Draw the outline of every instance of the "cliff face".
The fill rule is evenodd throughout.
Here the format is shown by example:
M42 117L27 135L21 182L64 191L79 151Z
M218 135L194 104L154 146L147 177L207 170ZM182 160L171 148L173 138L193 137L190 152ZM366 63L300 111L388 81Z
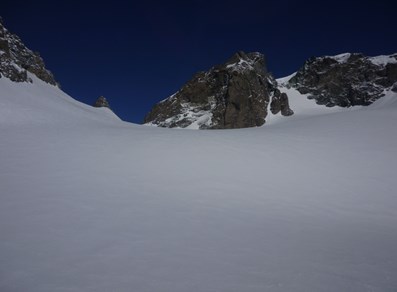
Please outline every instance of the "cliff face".
M315 99L317 103L331 107L333 106L348 107L358 105L369 105L384 95L384 90L392 89L397 87L397 54L386 56L368 57L361 54L352 54L348 53L335 56L329 56L313 58L306 61L304 65L289 82L289 85L295 88L302 94L308 94L308 98Z
M26 47L18 36L10 33L3 25L0 18L0 77L3 76L15 82L30 82L27 72L29 72L35 75L40 79L50 84L59 86L51 72L46 69L43 60L37 52L34 52Z
M293 113L288 104L288 97L277 89L277 81L266 71L264 56L259 53L250 53L238 52L224 64L215 66L206 72L199 72L176 93L165 100L155 105L151 111L145 118L144 122L148 124L171 128L176 127L186 127L204 129L224 129L254 127L263 125L268 112L267 108L273 97L273 113L280 111L285 115L289 115Z

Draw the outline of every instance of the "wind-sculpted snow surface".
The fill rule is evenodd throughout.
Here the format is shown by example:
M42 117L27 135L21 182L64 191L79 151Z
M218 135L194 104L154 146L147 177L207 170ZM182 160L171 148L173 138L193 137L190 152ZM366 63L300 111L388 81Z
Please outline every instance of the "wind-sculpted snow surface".
M395 178L397 162L397 119L396 94L391 92L367 108L339 111L318 106L291 88L288 92L295 114L291 118L278 119L275 115L266 127L235 130L192 131L139 126L121 122L106 108L95 109L76 102L55 87L39 82L19 84L0 78L0 291L60 292L71 291L144 291L150 292L267 291L392 292L397 290L397 182Z

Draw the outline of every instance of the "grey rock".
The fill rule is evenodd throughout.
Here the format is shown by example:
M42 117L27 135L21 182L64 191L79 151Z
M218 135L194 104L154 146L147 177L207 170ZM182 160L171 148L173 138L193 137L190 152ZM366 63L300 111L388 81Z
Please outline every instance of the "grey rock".
M96 101L93 106L96 107L105 107L110 108L110 106L107 100L104 96L100 96Z
M391 89L393 92L397 92L397 82L395 83L394 83Z
M280 111L283 116L288 116L293 115L293 111L289 106L289 102L288 97L286 93L281 93L277 88L274 92L270 106L270 110L273 115L278 114Z
M330 107L334 106L347 107L358 105L369 105L384 95L384 90L390 89L393 84L397 81L397 54L388 56L383 56L382 60L388 59L387 63L379 62L379 57L368 57L361 54L343 54L343 55L312 58L306 61L304 65L289 82L289 85L295 88L302 94L308 94L308 99L314 99L318 104L325 105Z
M264 55L257 53L250 53L238 52L229 59L226 63L212 67L209 71L198 73L180 89L177 93L155 105L145 118L143 122L163 127L187 127L195 123L201 129L223 129L242 128L260 126L265 123L270 98L277 89L277 83L271 75L266 71ZM285 110L288 105L288 97L284 93L283 98L283 113L291 114L292 111Z
M0 76L3 76L15 82L31 82L31 80L28 76L27 71L35 75L40 79L47 83L57 86L59 86L51 72L46 69L43 60L37 52L33 52L24 45L19 37L10 33L3 25L3 23L0 19Z

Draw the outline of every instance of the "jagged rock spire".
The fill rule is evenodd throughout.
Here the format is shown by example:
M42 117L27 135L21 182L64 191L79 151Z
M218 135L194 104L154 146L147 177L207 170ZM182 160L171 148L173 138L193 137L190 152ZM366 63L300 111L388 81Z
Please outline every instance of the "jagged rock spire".
M104 96L100 96L96 101L93 106L96 107L105 107L110 108L110 106L107 100Z

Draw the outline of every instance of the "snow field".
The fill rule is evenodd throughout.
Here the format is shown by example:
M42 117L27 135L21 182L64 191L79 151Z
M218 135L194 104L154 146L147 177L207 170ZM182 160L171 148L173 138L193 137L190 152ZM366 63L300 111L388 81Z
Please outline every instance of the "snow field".
M58 89L35 80L32 84L15 84L0 77L0 291L154 291L206 291L395 291L397 287L397 203L395 174L397 163L397 148L395 94L389 92L384 100L370 107L350 110L323 109L289 90L291 106L296 115L289 118L273 118L262 128L202 131L163 129L122 123L107 109L94 109L76 102Z

